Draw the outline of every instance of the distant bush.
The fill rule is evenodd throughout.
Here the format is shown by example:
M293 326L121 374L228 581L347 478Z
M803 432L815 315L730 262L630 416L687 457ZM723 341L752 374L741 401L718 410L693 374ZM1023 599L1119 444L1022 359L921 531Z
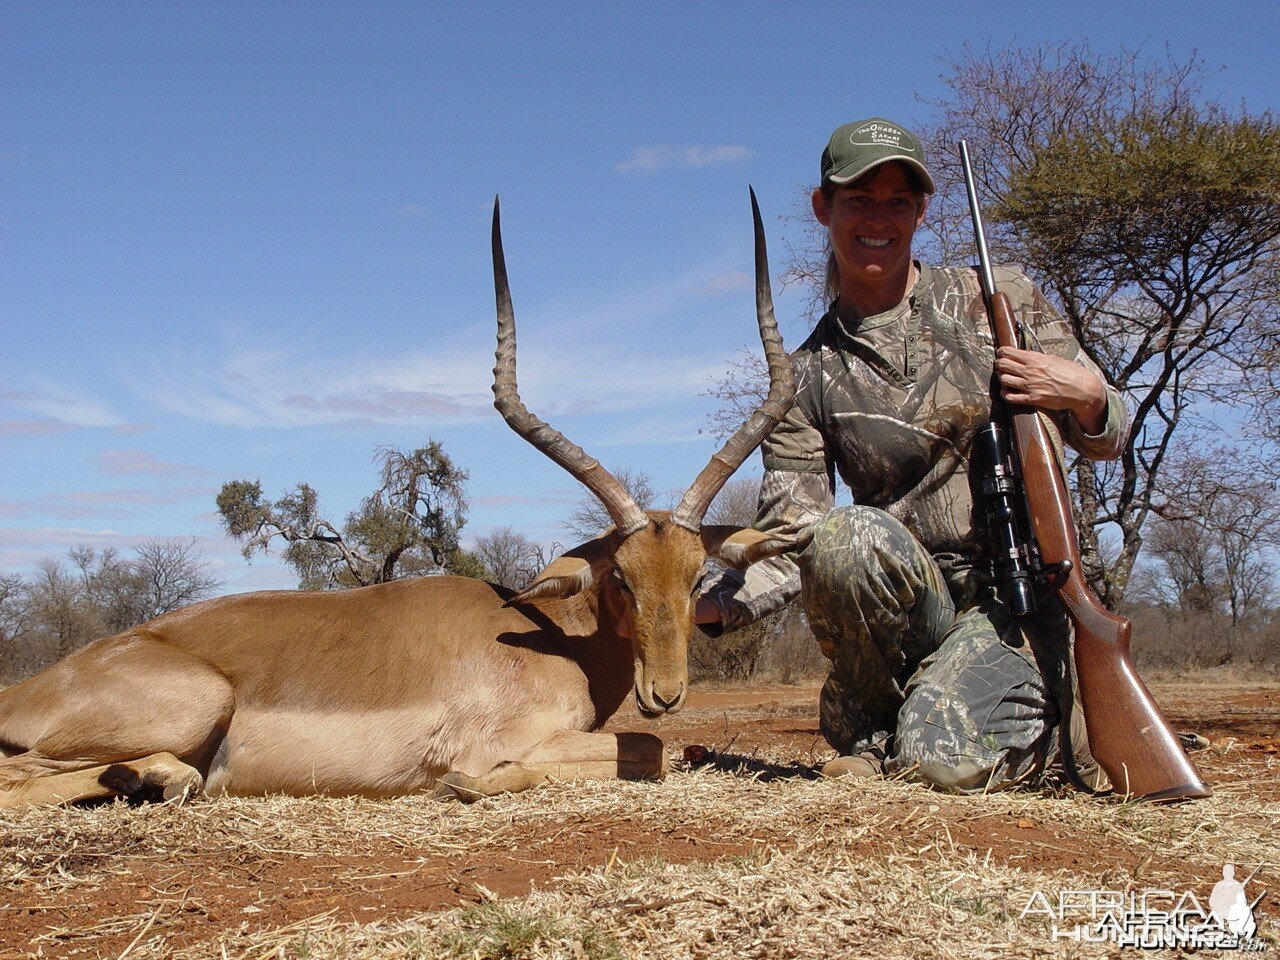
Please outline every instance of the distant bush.
M28 576L13 574L0 577L0 683L16 682L41 670L93 640L118 633L140 623L212 595L223 583L208 571L208 563L191 538L158 538L144 541L129 558L110 548L100 551L85 546L71 549L65 561L45 560Z
M1233 625L1230 616L1216 613L1198 612L1185 613L1142 603L1122 611L1133 621L1132 655L1139 669L1156 669L1164 671L1189 672L1218 667L1230 667L1240 670L1280 672L1280 617L1257 618L1247 623Z
M1132 655L1139 670L1184 673L1222 667L1280 675L1280 615L1255 618L1247 623L1233 625L1229 615L1205 612L1188 613L1148 604L1133 604L1122 611L1133 623ZM695 681L738 683L767 680L789 683L823 679L830 665L822 656L799 603L794 604L750 627L714 638L695 630L690 649L690 677Z
M826 675L828 664L821 654L800 604L795 603L748 627L713 638L695 629L690 646L690 674L693 681L742 682L768 680L791 683L822 678Z

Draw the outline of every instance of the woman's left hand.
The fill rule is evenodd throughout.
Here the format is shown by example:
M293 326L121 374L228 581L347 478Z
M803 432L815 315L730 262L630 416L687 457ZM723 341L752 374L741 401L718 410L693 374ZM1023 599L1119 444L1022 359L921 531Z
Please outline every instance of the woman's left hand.
M1064 410L1070 411L1087 434L1100 434L1106 425L1107 396L1104 384L1099 377L1073 361L1040 352L1000 346L994 366L999 376L1003 398L1010 403L1024 404L1051 411Z

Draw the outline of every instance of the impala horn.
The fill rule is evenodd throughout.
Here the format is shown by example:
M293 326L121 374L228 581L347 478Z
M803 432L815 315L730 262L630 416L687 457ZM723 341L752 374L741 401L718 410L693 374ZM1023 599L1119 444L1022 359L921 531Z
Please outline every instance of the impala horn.
M791 407L795 392L794 371L779 334L773 308L764 231L754 189L750 191L754 226L757 318L770 378L769 392L763 403L713 456L684 495L671 517L671 522L696 533L700 530L702 521L712 501L728 479L774 428Z
M501 239L499 200L495 197L492 231L492 250L497 311L498 339L494 377L495 406L512 429L536 448L565 469L599 499L611 517L619 534L625 537L648 525L649 520L616 477L582 449L530 412L520 398L517 390L515 322Z

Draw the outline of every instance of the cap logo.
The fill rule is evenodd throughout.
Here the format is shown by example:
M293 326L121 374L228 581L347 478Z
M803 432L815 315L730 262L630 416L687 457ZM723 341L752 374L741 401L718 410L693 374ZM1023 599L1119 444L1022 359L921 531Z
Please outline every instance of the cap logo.
M855 146L886 146L914 153L916 149L911 143L905 142L907 135L902 129L892 124L876 121L872 121L861 125L851 132L849 136L849 143Z

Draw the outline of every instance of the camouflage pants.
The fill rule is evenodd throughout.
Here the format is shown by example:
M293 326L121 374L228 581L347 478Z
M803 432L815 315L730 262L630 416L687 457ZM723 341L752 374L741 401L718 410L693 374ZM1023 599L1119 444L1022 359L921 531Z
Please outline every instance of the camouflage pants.
M803 599L812 629L832 667L821 694L820 723L824 738L841 753L882 752L887 772L899 772L954 792L980 792L1038 778L1056 750L1056 731L1069 654L1069 626L1056 601L1046 596L1038 614L1014 622L994 587L982 588L957 611L937 563L901 523L878 509L856 506L835 509L816 525L814 539L800 559Z

